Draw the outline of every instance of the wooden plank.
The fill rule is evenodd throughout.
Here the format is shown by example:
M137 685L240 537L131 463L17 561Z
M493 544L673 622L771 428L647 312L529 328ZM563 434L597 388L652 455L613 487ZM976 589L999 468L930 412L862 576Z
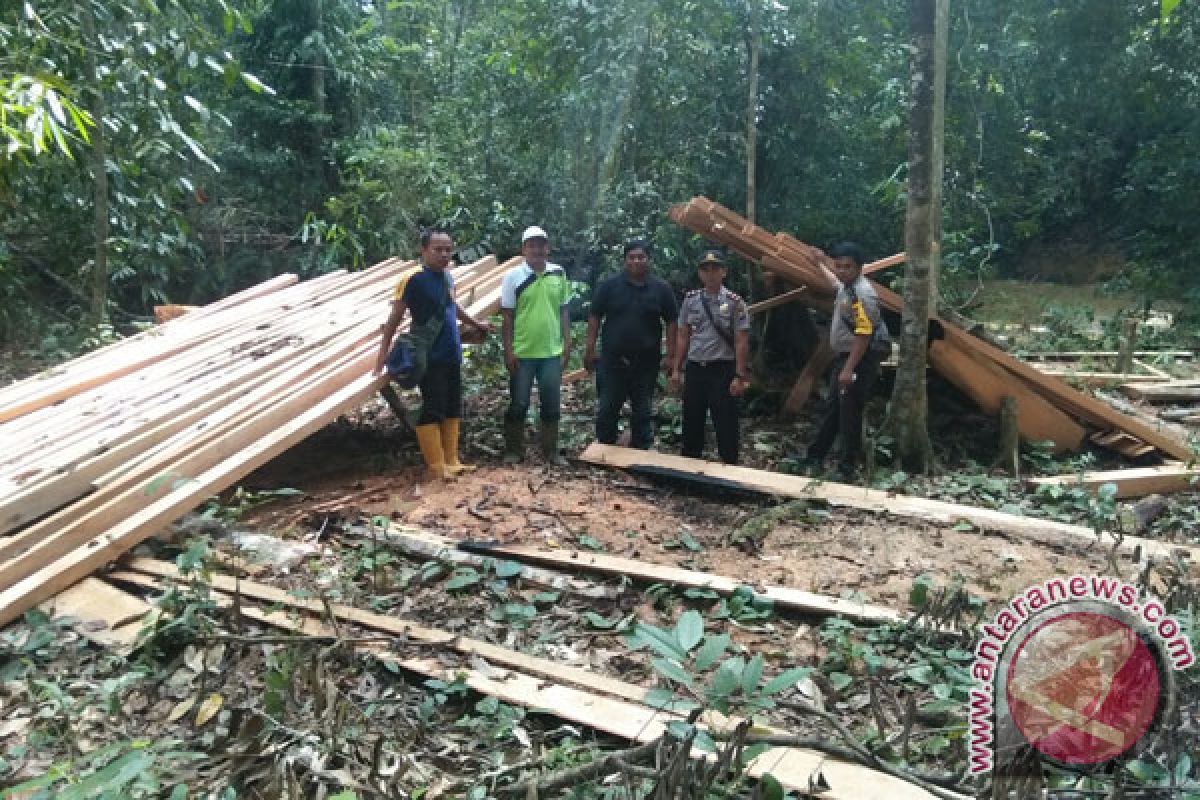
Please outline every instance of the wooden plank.
M518 561L539 563L573 571L581 571L628 577L652 583L659 582L683 587L708 589L728 596L745 584L725 576L646 562L607 554L572 550L541 548L524 545L470 543L466 545L428 531L404 531L410 537L426 541L429 545L452 550L458 548L471 552L481 552ZM909 615L884 606L822 595L784 586L763 585L750 587L759 595L770 599L778 606L805 613L838 616L869 622L890 623L905 621Z
M863 268L863 274L869 275L891 266L906 262L906 253L902 252L867 264Z
M1182 404L1200 401L1200 382L1190 381L1151 384L1131 383L1124 384L1120 388L1123 393L1135 399L1152 404L1167 404L1171 403Z
M1135 358L1132 364L1143 372L1157 377L1167 382L1172 381L1173 377L1168 373L1156 367L1146 363L1142 360Z
M374 360L365 355L329 384L330 393L324 400L273 430L270 425L260 425L245 431L245 447L217 466L141 508L104 533L0 592L0 626L8 624L30 608L65 589L145 539L204 500L260 466L346 411L359 405L375 394L385 378L376 378L367 374Z
M835 356L828 343L828 333L820 330L815 348L799 374L783 405L784 416L796 416L807 404L818 382L823 376Z
M201 430L210 424L209 419L214 413L219 417L229 414L231 406L263 385L283 379L290 382L304 373L296 371L296 365L309 354L324 350L326 359L338 350L331 345L335 332L321 336L307 335L303 345L282 347L262 359L247 359L242 365L234 364L219 381L209 381L193 392L179 391L176 398L153 410L153 416L129 415L128 433L118 428L102 437L94 436L90 449L79 447L49 453L46 458L26 464L27 474L36 470L40 473L14 489L0 489L0 532L9 531L88 493L114 470L125 466L124 472L135 466L140 455L151 451L171 438L199 424ZM0 543L0 558L5 557L4 546Z
M141 598L130 594L94 577L89 577L42 604L42 610L54 618L72 618L75 622L72 627L87 639L121 654L127 654L132 650L145 623L147 615L156 614L157 610Z
M1117 488L1116 497L1120 499L1142 497L1151 494L1165 494L1198 490L1195 481L1200 480L1200 469L1177 463L1167 465L1129 469L1031 478L1026 482L1033 489L1044 486L1080 486L1094 492L1107 483L1114 483Z
M62 377L68 370L85 368L107 359L120 358L123 351L142 342L162 335L164 331L177 329L182 323L173 321L157 328L124 338L72 360L67 364L56 366L18 382L10 384L0 389L0 403L6 403L29 394L39 392L51 381ZM298 276L291 273L280 275L199 309L189 322L215 312L239 305L251 299L292 286L298 281Z
M747 310L750 315L761 313L766 311L804 298L810 294L806 285L790 290L750 305Z
M985 359L989 359L1019 378L1034 391L1051 401L1059 408L1072 416L1099 428L1120 430L1149 444L1177 460L1185 460L1191 456L1190 448L1184 443L1151 428L1138 420L1117 411L1104 402L1072 388L1058 379L1041 374L1034 366L1025 363L1007 353L963 332L952 326L945 326L945 334L947 339Z
M822 500L833 506L854 508L948 525L965 522L981 529L1017 535L1035 541L1081 545L1099 543L1107 545L1116 541L1106 534L1099 538L1091 528L993 510L889 493L870 489L659 453L592 443L579 457L585 462L685 480L700 480L742 490L796 498ZM1121 541L1121 549L1128 553L1141 546L1143 556L1168 557L1176 551L1184 551L1194 560L1200 557L1200 547L1175 544L1125 535Z
M1058 378L1065 381L1079 383L1092 387L1126 383L1151 384L1162 383L1163 379L1156 375L1150 374L1081 371L1070 369L1046 369L1042 368L1041 372L1046 375Z
M362 651L413 672L441 679L462 679L474 690L516 705L547 711L561 718L637 742L652 742L663 736L667 723L681 716L644 705L645 688L466 638L346 606L334 605L331 612L340 619L473 655L513 668L509 671L484 671L462 665L451 667L434 658L401 658L385 647L361 646ZM829 787L820 797L850 800L885 796L892 800L932 797L929 793L907 782L860 765L844 762L814 751L795 748L771 748L748 766L747 773L755 778L769 772L787 788L808 794L816 774L821 773ZM324 615L328 611L324 602L300 600L281 590L249 582L219 581L220 575L213 578L227 587L218 589ZM245 606L241 613L263 622L310 635L337 636L334 627L310 618L302 622L283 612L267 613ZM729 731L741 724L741 719L707 715L701 722L711 730ZM138 559L134 569L171 570L173 565L147 564Z
M311 362L298 364L297 375L284 374L232 402L191 429L185 429L162 450L155 452L135 469L91 497L84 508L71 507L1 542L0 586L9 585L113 526L136 509L173 490L178 483L187 481L221 463L251 435L251 430L270 430L298 414L328 393L327 384L346 370L341 362L358 352L370 352L375 335L367 334L348 346L328 348L325 352L318 351Z
M929 364L940 374L970 397L980 409L992 416L998 416L1003 398L1012 395L1018 403L1018 427L1022 438L1029 442L1049 441L1054 443L1054 452L1076 451L1083 443L1087 431L1070 417L1020 382L1013 380L1009 374L989 361L975 358L961 347L940 338L929 343Z
M1118 355L1117 351L1041 351L1023 354L1023 358L1027 360L1078 360L1090 358L1100 358L1113 359ZM1181 350L1142 350L1134 352L1135 358L1153 358L1157 357L1183 359L1191 359L1194 355L1193 351Z
M466 550L457 549L457 542L430 532L394 523L385 531L372 530L370 535L410 555L432 560L483 567L487 561L494 560ZM522 566L517 576L524 582L545 588L595 600L615 600L619 593L612 588L601 586L566 573L526 566ZM370 538L364 533L364 540Z

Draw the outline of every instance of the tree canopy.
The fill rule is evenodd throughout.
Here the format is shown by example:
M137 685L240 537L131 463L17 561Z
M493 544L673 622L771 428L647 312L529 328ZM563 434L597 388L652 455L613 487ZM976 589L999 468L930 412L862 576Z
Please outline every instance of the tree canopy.
M511 253L521 227L537 222L550 230L565 259L612 252L626 236L651 236L661 268L682 278L698 245L664 218L667 205L699 193L745 209L750 36L758 35L756 219L820 246L851 237L879 257L902 249L905 199L908 3L898 2L631 0L395 0L382 4L334 0L77 2L6 3L0 19L0 204L0 339L22 345L85 319L96 290L89 278L103 252L103 308L116 325L145 314L155 301L202 302L284 270L310 274L412 252L417 227L437 221L452 225L460 243ZM1200 212L1200 13L1195 2L1104 0L966 2L951 5L946 108L943 293L950 295L981 273L1064 277L1047 270L1060 253L1075 252L1088 274L1067 277L1118 281L1146 300L1200 301Z

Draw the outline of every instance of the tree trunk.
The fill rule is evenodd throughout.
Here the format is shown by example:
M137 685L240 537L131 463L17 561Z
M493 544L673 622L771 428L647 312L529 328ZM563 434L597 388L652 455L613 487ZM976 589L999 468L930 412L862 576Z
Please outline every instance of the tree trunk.
M910 119L907 210L905 231L906 271L899 365L887 425L894 439L897 459L902 467L911 472L927 473L931 467L932 453L928 434L926 372L929 317L933 306L940 257L941 169L943 130L947 16L945 0L909 0L913 48L910 65Z
M99 325L106 320L108 279L107 242L109 235L109 216L105 120L107 110L104 94L100 82L95 53L100 49L97 41L93 8L90 0L80 0L78 7L85 41L84 53L90 86L89 97L89 109L95 123L91 133L91 167L93 183L94 225L94 253L92 261L90 321L91 325Z
M756 181L757 159L757 115L759 103L759 69L761 29L760 0L749 0L750 26L748 38L749 64L749 87L747 101L746 126L746 217L750 223L756 223Z

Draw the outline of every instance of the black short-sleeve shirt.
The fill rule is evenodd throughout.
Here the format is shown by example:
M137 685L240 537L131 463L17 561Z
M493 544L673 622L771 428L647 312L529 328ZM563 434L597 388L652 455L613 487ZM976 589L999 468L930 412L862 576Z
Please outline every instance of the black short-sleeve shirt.
M664 322L674 322L678 314L676 299L669 285L659 277L647 275L645 283L639 286L631 282L625 274L621 273L600 283L593 294L590 316L602 319L601 338L601 357L612 364L657 364L661 356L660 345Z

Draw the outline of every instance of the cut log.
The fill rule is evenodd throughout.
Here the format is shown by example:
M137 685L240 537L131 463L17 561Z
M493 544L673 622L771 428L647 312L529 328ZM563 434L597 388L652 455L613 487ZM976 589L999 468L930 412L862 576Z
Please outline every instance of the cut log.
M722 487L803 499L823 500L833 506L855 508L907 518L920 519L944 525L966 522L977 528L1017 535L1030 540L1080 546L1096 543L1099 538L1091 528L1032 517L1025 517L1000 511L894 494L870 489L659 453L592 443L579 458L588 463L624 469L643 474L709 484ZM1125 536L1120 543L1126 553L1140 546L1142 554L1157 557L1168 557L1177 550L1186 552L1194 561L1200 556L1200 547ZM1107 545L1116 541L1105 535L1098 540Z
M1167 500L1162 495L1152 494L1139 500L1135 503L1124 506L1120 509L1119 514L1123 528L1131 533L1142 533L1150 529L1154 521L1167 511L1169 505Z
M1161 466L1087 473L1081 476L1076 474L1033 478L1027 480L1026 484L1035 489L1042 486L1080 486L1094 492L1107 482L1117 485L1116 497L1120 499L1140 497L1152 494L1165 494L1198 490L1195 481L1200 481L1200 468L1190 468L1178 462Z

